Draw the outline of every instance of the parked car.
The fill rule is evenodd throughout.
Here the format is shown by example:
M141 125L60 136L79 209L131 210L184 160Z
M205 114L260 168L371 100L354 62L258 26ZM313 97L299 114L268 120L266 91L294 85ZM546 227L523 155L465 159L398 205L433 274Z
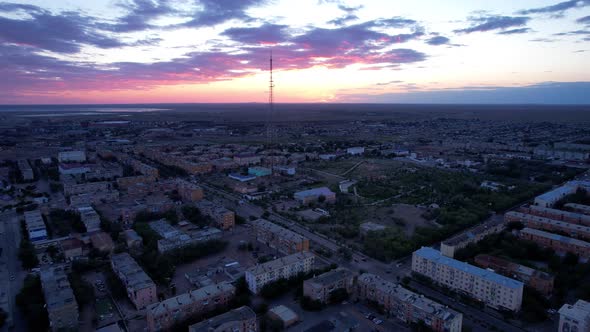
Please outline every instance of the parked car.
M383 321L377 318L375 318L371 321L377 325L379 325L383 323Z

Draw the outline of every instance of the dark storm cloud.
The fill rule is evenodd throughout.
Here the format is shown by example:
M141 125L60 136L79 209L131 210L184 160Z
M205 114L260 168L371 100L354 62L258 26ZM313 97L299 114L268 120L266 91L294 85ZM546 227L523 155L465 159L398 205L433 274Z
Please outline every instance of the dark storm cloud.
M111 48L125 45L116 39L100 32L93 28L94 24L93 19L75 12L64 12L55 15L36 6L5 3L0 5L0 12L11 12L17 10L23 11L30 15L30 19L16 19L4 17L0 17L0 42L32 46L51 51L63 53L75 53L79 51L82 45L90 45L102 48Z
M446 37L442 36L436 36L431 38L426 41L427 44L435 46L448 44L450 41L450 39Z
M196 2L199 5L199 9L191 14L192 18L188 21L179 25L181 27L199 27L216 25L233 19L248 21L253 20L245 13L249 8L261 5L267 2L266 0L201 0Z
M522 15L550 13L551 14L558 13L562 13L567 10L574 8L579 8L587 6L590 6L590 0L572 0L568 1L560 2L554 5L543 7L535 8L524 10L517 12Z
M459 33L464 33L483 32L495 30L504 30L513 27L517 27L524 26L531 19L528 17L520 16L516 17L506 16L488 16L486 17L475 17L469 18L472 24L470 27L462 29L454 30L454 32Z
M128 32L142 31L153 28L154 26L150 24L150 21L162 16L180 14L168 0L160 1L155 2L151 0L134 0L132 1L119 4L118 6L126 11L128 13L119 19L118 18L116 23L111 23L101 24L101 28L106 30L123 33Z
M231 28L226 30L221 34L230 38L235 41L246 44L256 44L260 43L265 44L265 43L272 44L283 42L290 38L289 34L285 31L287 27L286 25L279 25L267 23L259 27L245 28Z
M516 29L507 30L503 31L497 33L503 35L519 34L523 34L532 31L530 28L520 28Z

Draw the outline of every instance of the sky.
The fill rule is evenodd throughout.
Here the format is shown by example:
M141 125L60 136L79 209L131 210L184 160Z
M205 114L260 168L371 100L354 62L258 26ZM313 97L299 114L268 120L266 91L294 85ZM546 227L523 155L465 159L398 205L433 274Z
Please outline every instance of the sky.
M539 0L409 0L405 1L385 0L346 1L326 0L50 0L0 2L0 104L150 103L227 102L267 102L269 93L269 59L272 52L274 70L275 102L409 103L503 103L590 104L590 0L547 1Z

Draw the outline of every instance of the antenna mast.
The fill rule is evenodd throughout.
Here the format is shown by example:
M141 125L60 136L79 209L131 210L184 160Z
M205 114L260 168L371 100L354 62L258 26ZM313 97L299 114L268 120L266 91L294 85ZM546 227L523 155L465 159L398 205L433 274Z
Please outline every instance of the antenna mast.
M269 71L270 75L269 80L269 113L267 126L268 146L269 150L273 150L275 143L275 130L273 121L274 119L274 94L273 67L272 50L270 50L269 67ZM274 156L271 155L270 161L271 172L274 172Z

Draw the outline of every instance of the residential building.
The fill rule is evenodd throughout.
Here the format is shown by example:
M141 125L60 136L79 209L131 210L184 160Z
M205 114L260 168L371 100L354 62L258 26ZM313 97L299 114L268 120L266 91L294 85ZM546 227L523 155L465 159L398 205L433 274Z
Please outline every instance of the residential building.
M453 258L456 251L467 246L468 244L477 242L489 235L501 232L504 228L505 224L502 218L493 218L485 222L460 233L446 240L441 243L441 253L448 257Z
M42 241L48 238L47 229L40 211L38 209L33 211L24 211L25 223L25 227L27 231L29 240L32 242Z
M326 203L335 203L336 199L335 193L330 190L329 188L325 187L321 187L308 190L297 192L294 194L294 198L300 202L304 204L308 204L312 202L319 202L320 197L324 197Z
M253 154L243 153L245 154L238 154L233 157L233 160L237 165L242 166L246 166L250 165L259 164L261 161L261 157Z
M566 211L550 208L543 207L534 205L519 208L519 212L527 214L534 215L551 219L565 222L590 226L590 215Z
M576 254L582 259L586 261L590 258L590 243L585 241L548 232L526 227L519 232L519 236L524 239L532 241L543 247L551 248L557 252L562 253L570 252Z
M96 211L90 206L82 207L77 209L80 215L81 220L84 224L88 233L99 231L101 222L100 217Z
M128 248L137 247L141 246L143 242L143 240L136 231L132 229L128 229L128 230L123 231L123 233L125 237L126 244Z
M116 190L108 190L94 193L86 193L74 195L70 196L70 207L74 208L92 205L92 204L109 203L115 202L119 200L119 192Z
M148 224L150 228L154 231L161 237L164 239L174 238L179 236L181 235L181 231L169 224L166 220L162 219L157 221L149 222Z
M192 202L198 201L203 199L204 195L203 189L199 186L191 182L186 181L178 179L176 183L177 183L177 189L183 201Z
M309 239L299 234L264 219L259 219L249 222L252 226L252 231L257 241L265 244L271 248L275 249L284 254L291 254L304 251L309 251Z
M290 176L292 176L296 174L296 168L293 166L288 166L280 165L274 167L274 171L275 171L280 174Z
M166 238L158 240L157 246L160 253L164 253L173 250L178 249L189 246L208 241L221 238L223 232L217 228L209 227L208 228L184 233L179 233L178 236Z
M441 332L460 332L462 329L462 314L456 311L404 288L400 285L383 279L376 275L365 273L358 277L356 295L359 299L374 302L381 306L387 313L408 324L422 321L434 331Z
M558 312L560 316L558 328L558 332L581 332L590 331L590 302L578 299L574 305L565 304L560 308Z
M27 181L34 180L34 173L29 163L26 159L22 159L24 160L19 160L17 161L17 165L22 176L23 180Z
M157 292L155 283L151 279L128 253L122 253L111 256L111 265L114 272L118 277L126 288L128 297L137 309L142 309L151 304L157 302Z
M135 176L121 177L116 180L117 184L120 189L126 189L132 186L140 184L151 184L156 182L156 177L155 177L151 175L139 175Z
M202 200L194 203L197 208L198 208L201 213L208 216L212 218L217 226L225 230L233 228L235 224L235 213L222 206L207 200Z
M344 180L339 182L339 188L340 192L344 193L348 193L350 188L354 186L357 182L356 180Z
M313 300L316 300L325 303L329 302L331 293L336 290L340 289L344 289L348 294L352 294L354 290L354 284L356 280L355 274L349 270L343 268L339 268L322 274L309 279L305 280L303 284L303 292L304 296L307 296Z
M513 211L505 212L505 222L522 222L526 227L550 231L556 231L568 234L570 237L590 239L590 226L580 225L537 216Z
M444 256L438 251L429 247L424 247L414 252L412 258L412 271L425 276L437 283L481 301L492 308L509 310L510 311L519 311L521 307L523 291L524 286L522 282L509 278L503 276L493 272Z
M254 175L245 175L237 173L231 173L227 176L230 178L236 180L240 182L244 182L251 181L256 179L256 176Z
M306 273L311 271L313 267L315 256L309 252L300 252L302 253L297 253L254 266L246 270L245 275L249 290L254 294L258 294L263 287L267 284L282 278L287 279L300 273Z
M233 298L235 294L235 287L229 283L222 283L211 285L176 296L157 303L149 305L146 310L148 330L151 332L167 330L175 324L181 322L190 317L199 314L204 314L213 310L226 307Z
M90 172L90 169L87 165L75 163L67 163L69 164L60 163L58 166L58 170L60 174L65 175L74 175L85 174L89 172Z
M485 254L480 254L475 257L475 263L479 266L486 269L491 269L496 272L523 282L527 285L535 289L542 294L546 296L550 296L553 290L554 282L554 276L548 273L541 271L519 264L497 257Z
M567 195L574 194L579 188L590 189L590 182L586 181L569 181L563 185L541 195L537 196L534 200L534 204L539 206L546 207L551 207L560 200L566 197Z
M257 332L258 330L256 315L251 308L247 306L243 306L213 317L196 324L189 326L189 332Z
M73 195L84 194L86 193L91 194L103 192L111 190L112 185L108 182L90 182L86 183L79 184L73 183L64 183L64 195L68 196Z
M58 160L60 163L65 162L85 162L86 160L86 155L85 151L64 151L58 153Z
M67 276L63 266L42 267L39 273L47 310L51 331L57 331L63 329L70 329L74 330L78 328L78 306Z
M590 206L581 204L571 203L566 203L564 206L564 208L569 209L575 212L581 213L585 215L590 215Z
M84 250L83 252L84 243L80 239L74 238L68 238L61 241L60 244L65 259L71 261L83 256Z
M95 232L90 236L90 240L93 247L100 251L105 252L112 252L114 248L114 244L110 235L104 232Z

